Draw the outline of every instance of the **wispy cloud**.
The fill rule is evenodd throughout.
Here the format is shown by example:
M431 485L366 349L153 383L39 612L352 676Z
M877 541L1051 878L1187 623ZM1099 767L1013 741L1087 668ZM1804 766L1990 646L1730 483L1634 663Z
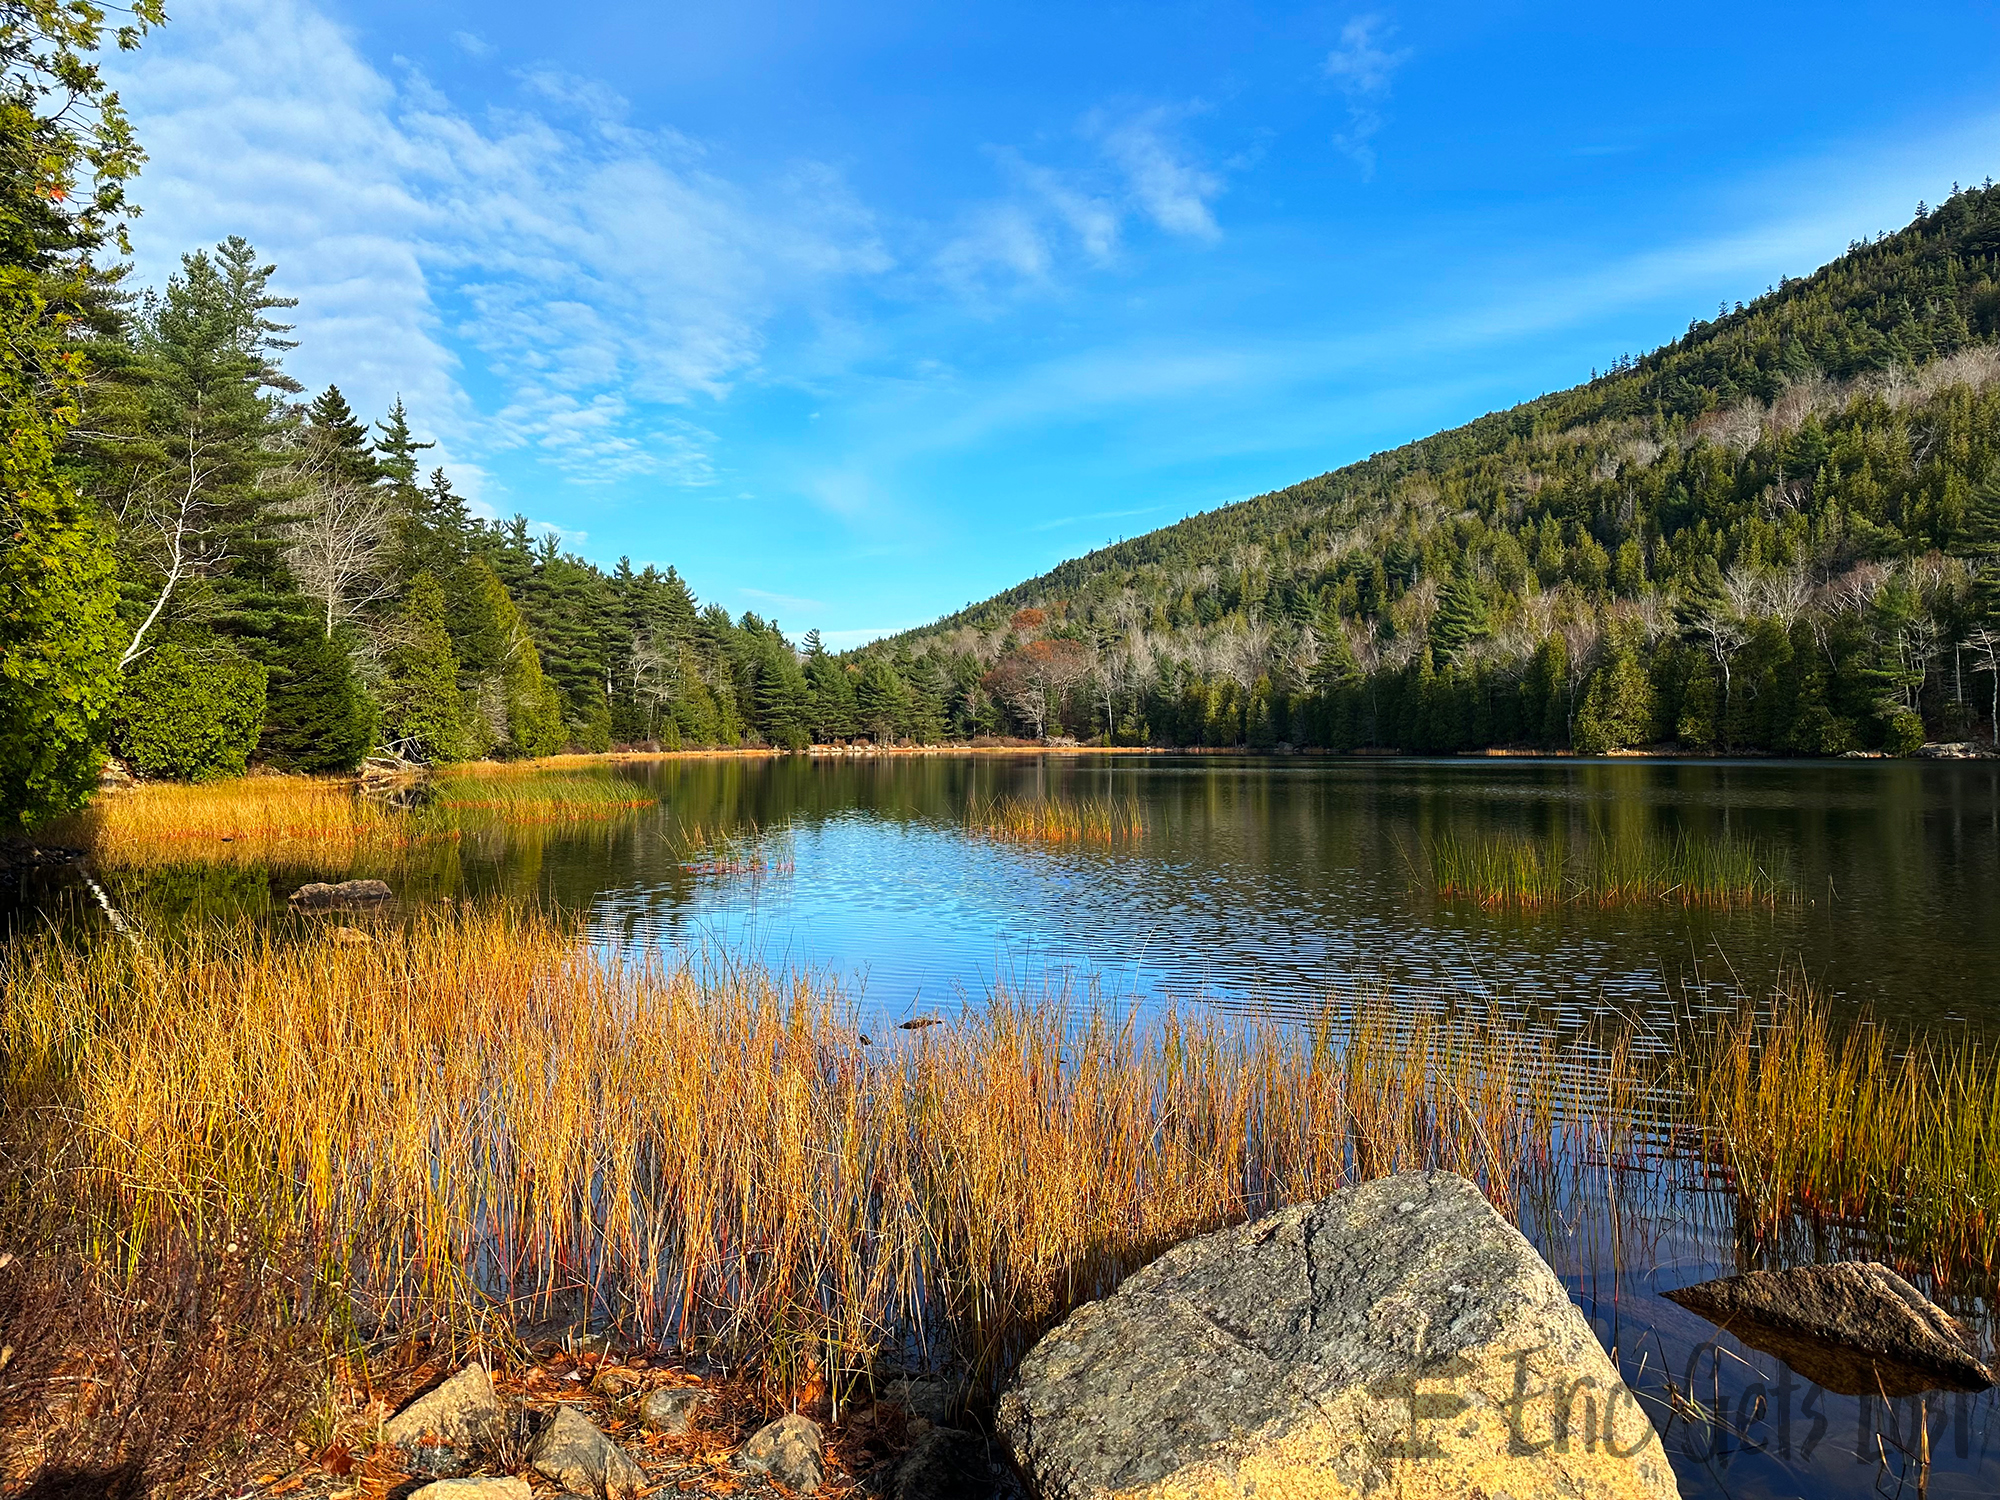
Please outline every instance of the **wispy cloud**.
M1156 106L1139 110L1095 110L1079 122L1078 137L1087 150L1083 160L1062 168L1032 161L1016 148L995 148L992 153L1011 189L1005 197L971 207L939 253L936 264L945 281L963 291L985 292L998 280L1018 284L1046 283L1075 253L1096 267L1118 261L1128 222L1141 221L1168 235L1211 243L1222 237L1211 204L1225 189L1225 178L1203 165L1177 128L1190 110Z
M830 168L810 163L744 182L715 169L699 144L673 132L630 127L624 100L598 84L545 69L518 75L519 95L505 106L466 112L413 69L391 78L368 64L343 30L305 0L191 0L142 55L118 61L119 86L153 155L139 228L142 273L156 280L183 250L241 232L279 265L278 285L301 300L297 373L313 385L335 377L364 410L382 410L400 392L475 490L479 455L524 448L586 483L644 474L674 485L702 485L714 478L713 437L685 409L758 372L770 323L793 309L811 310L840 283L885 271L891 262L869 215ZM476 56L486 44L468 32L457 45Z
M795 611L814 610L823 610L828 607L823 601L795 596L749 587L739 587L736 592L745 597L767 605Z
M476 59L484 60L493 56L497 49L490 43L475 33L461 30L453 33L452 41L463 52Z
M1379 13L1354 17L1343 27L1339 43L1326 58L1325 71L1347 100L1348 128L1334 137L1334 144L1361 166L1364 176L1372 177L1377 162L1373 142L1383 123L1380 107L1390 94L1394 74L1409 57L1408 49L1391 49L1385 44L1395 29Z
M1163 504L1143 507L1105 511L1062 517L1042 522L1027 529L1033 532L1042 532L1087 523L1155 514L1166 508Z

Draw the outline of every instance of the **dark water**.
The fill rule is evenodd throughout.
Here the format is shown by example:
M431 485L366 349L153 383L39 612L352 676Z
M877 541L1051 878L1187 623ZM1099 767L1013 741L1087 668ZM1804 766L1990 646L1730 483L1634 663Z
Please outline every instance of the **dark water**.
M894 1017L975 1003L994 983L1061 986L1107 998L1302 1013L1337 988L1382 986L1418 1002L1433 992L1481 995L1563 1030L1609 1011L1661 1025L1693 984L1763 988L1787 965L1801 968L1847 1008L1938 1028L2000 1029L2000 764L1330 760L1079 755L1023 758L723 759L636 763L605 772L644 782L660 804L600 826L479 832L418 853L392 873L404 903L496 893L537 896L583 914L599 942L751 956L840 978L865 1010ZM1522 1219L1648 1402L1687 1496L2000 1494L2000 1421L1992 1394L1874 1399L1823 1391L1659 1297L1659 1291L1753 1266L1835 1258L1871 1248L1805 1229L1790 1243L1748 1237L1730 1199L1666 1169L1547 1204ZM1574 849L1723 838L1753 843L1786 890L1778 902L1713 911L1666 903L1509 913L1434 896L1427 850L1444 836L1527 838ZM967 835L967 808L1004 794L1131 799L1144 814L1145 836L1110 848L1021 846ZM106 878L115 898L159 921L180 913L274 913L301 880L377 871L251 867ZM1954 1309L1990 1327L1978 1289L1956 1287ZM48 907L82 910L74 891L44 893Z

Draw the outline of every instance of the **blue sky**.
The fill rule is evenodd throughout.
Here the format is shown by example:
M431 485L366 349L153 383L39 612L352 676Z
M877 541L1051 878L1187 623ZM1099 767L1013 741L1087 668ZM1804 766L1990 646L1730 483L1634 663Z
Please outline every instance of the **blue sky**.
M1379 5L707 4L378 3L374 0L183 0L168 27L115 70L151 159L135 234L142 276L159 280L184 249L242 232L279 265L278 286L301 301L292 371L314 389L333 380L371 417L400 393L459 485L495 514L525 513L595 561L676 564L701 596L848 644L930 619L1097 545L1299 479L1584 377L1910 216L1916 203L2000 172L2000 8L1992 5Z

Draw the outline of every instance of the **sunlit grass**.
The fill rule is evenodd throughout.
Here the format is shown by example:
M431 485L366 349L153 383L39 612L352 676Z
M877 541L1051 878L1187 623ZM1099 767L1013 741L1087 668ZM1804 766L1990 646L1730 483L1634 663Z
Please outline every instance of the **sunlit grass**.
M622 777L546 771L480 772L472 775L456 768L436 778L436 802L429 811L450 815L474 813L495 815L509 823L564 823L613 817L625 811L655 805L657 798L640 785Z
M1666 902L1695 907L1771 905L1792 895L1770 855L1750 842L1732 838L1698 838L1682 834L1669 839L1599 839L1587 857L1573 856L1562 842L1516 838L1462 838L1449 834L1430 840L1428 849L1432 887L1442 897L1473 900L1483 906L1533 909L1572 904L1612 906Z
M139 868L190 863L339 863L398 849L430 831L417 829L404 811L361 795L352 779L292 776L257 776L197 784L153 782L99 795L86 810L45 830L46 838L77 843L103 868Z
M993 1376L1052 1318L1180 1238L1365 1176L1430 1165L1474 1175L1504 1204L1523 1173L1550 1160L1559 1117L1600 1108L1604 1078L1547 1039L1483 1016L1447 1023L1367 1000L1330 1009L1316 1029L1171 1015L1141 1021L1043 996L1001 995L947 1024L867 1044L837 991L734 965L706 971L610 958L545 918L452 909L350 946L321 934L290 943L249 927L210 928L148 952L41 937L15 945L0 1044L10 1117L42 1121L48 1170L83 1201L98 1243L128 1247L191 1222L253 1225L259 1238L311 1245L365 1327L475 1337L581 1292L636 1336L722 1348L794 1380L831 1367L859 1368L876 1350L918 1336Z
M100 868L145 869L198 863L333 866L383 861L420 843L498 827L601 821L656 802L643 787L620 777L501 768L470 775L461 768L404 786L401 800L370 794L345 777L257 776L199 784L151 782L100 795L85 811L43 830L43 837L83 846Z
M1050 799L1007 796L971 806L967 814L966 829L976 835L1021 842L1109 844L1141 838L1146 831L1144 819L1137 802L1106 798Z
M1838 1026L1825 999L1796 977L1779 985L1762 1005L1746 1005L1734 1014L1691 1018L1682 1046L1682 1129L1697 1155L1730 1184L1756 1220L1768 1225L1792 1215L1860 1225L1940 1277L1967 1266L1990 1271L2000 1266L2000 1065L1992 1048L1966 1035L1897 1034L1867 1019Z

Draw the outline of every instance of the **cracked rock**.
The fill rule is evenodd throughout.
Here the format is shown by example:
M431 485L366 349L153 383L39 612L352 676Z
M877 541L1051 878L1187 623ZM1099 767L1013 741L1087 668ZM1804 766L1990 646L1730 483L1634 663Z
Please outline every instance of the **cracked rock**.
M502 1411L487 1370L475 1361L438 1386L415 1399L383 1424L381 1439L412 1454L417 1472L432 1474L463 1472L478 1456L492 1450L501 1435Z
M801 1493L811 1493L821 1481L821 1432L819 1426L808 1418L793 1413L771 1422L753 1434L738 1452L735 1462L741 1470L768 1474Z
M535 1470L572 1493L600 1500L632 1500L647 1483L643 1470L622 1448L573 1407L560 1406L535 1440L529 1455Z
M1078 1309L1032 1349L1000 1402L999 1430L1042 1500L1198 1500L1249 1495L1455 1497L1481 1493L1530 1500L1593 1496L1662 1500L1679 1495L1656 1433L1583 1317L1540 1256L1467 1179L1444 1173L1409 1173L1379 1180L1182 1244L1126 1280L1112 1296Z

